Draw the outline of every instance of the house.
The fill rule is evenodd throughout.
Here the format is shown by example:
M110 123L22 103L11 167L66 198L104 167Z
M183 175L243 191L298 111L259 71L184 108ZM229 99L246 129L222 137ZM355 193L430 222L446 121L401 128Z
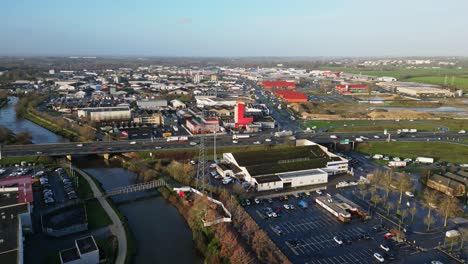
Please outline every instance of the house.
M441 192L447 195L454 196L467 196L468 174L466 171L461 170L455 173L449 172L442 174L436 173L430 176L427 182L427 186L431 188Z

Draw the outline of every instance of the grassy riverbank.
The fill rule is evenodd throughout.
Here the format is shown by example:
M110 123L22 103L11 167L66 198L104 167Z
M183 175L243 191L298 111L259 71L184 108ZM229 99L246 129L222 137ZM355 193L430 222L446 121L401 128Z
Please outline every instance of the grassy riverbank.
M52 122L38 116L33 113L28 109L27 113L23 116L24 118L29 120L34 123L52 132L69 139L72 141L76 141L79 139L79 135L72 131L67 129L62 129Z

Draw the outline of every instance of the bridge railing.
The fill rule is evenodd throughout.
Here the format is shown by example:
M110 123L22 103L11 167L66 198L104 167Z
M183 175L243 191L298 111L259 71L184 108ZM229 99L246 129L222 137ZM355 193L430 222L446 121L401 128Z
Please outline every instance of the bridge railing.
M152 189L164 186L166 185L166 182L162 180L155 180L149 182L131 185L117 188L107 191L103 196L107 197L117 195L131 193L146 190Z

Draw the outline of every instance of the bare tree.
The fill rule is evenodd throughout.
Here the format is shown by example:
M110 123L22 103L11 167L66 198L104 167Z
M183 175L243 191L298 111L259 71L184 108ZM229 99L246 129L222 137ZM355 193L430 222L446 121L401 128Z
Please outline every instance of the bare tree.
M416 204L417 203L413 203L412 207L408 210L410 210L411 218L411 222L415 221L414 220L414 217L416 214L418 210Z
M449 217L452 217L457 215L461 209L459 207L458 202L456 198L452 196L449 196L444 199L442 199L437 209L438 209L439 214L444 217L444 227L447 227L447 221Z
M435 208L438 202L438 193L437 193L434 191L427 189L426 189L423 195L423 206L428 209L427 219L432 219L432 223L434 220L431 214L433 208ZM428 230L430 226L430 224L429 223L428 226Z
M378 203L380 203L382 201L382 197L376 192L372 195L371 199L371 203L372 202L374 203L374 207L376 207Z
M367 184L363 184L359 185L359 193L361 194L363 201L365 198L365 197L369 192L369 188Z
M383 187L385 191L385 195L383 199L386 204L387 199L391 190L391 186L393 182L393 171L389 170L388 170L384 172L383 171L379 180L379 184Z
M429 231L431 226L434 222L434 219L432 215L430 214L428 214L424 219L424 223L425 223L427 227L427 231Z
M400 175L399 173L398 179L395 183L396 190L399 192L399 200L397 205L398 209L402 202L403 194L404 193L411 190L413 183L409 175L405 173L401 173Z
M391 210L393 210L395 208L395 204L393 202L389 201L385 204L385 208L387 209L387 214L389 214Z
M400 214L401 223L405 222L404 221L408 215L408 211L405 207L404 209L400 210L399 214Z

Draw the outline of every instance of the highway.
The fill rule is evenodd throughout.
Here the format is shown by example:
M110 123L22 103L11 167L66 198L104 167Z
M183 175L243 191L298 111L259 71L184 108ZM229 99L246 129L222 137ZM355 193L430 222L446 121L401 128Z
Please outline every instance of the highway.
M196 148L198 145L191 145L190 142L199 142L198 137L191 137L187 142L169 142L165 139L142 140L126 141L102 141L79 143L65 143L43 144L17 145L5 145L0 147L1 158L8 157L37 156L52 156L115 153L142 151L169 149ZM363 132L359 133L315 133L298 132L294 135L298 139L308 139L321 144L339 143L340 140L347 139L351 142L355 141L355 138L363 136L369 138L364 141L386 141L388 137L381 133L367 133ZM392 136L392 141L418 142L437 141L449 142L468 146L468 144L459 140L468 138L467 134L431 132L422 132L410 134ZM265 133L260 134L254 134L250 138L237 140L238 143L233 143L232 135L218 135L216 141L216 146L244 146L256 144L283 144L288 141L288 137L276 138L270 133ZM213 136L206 136L206 143L207 147L213 147ZM271 139L271 142L266 142L265 139ZM330 138L333 134L337 138Z

